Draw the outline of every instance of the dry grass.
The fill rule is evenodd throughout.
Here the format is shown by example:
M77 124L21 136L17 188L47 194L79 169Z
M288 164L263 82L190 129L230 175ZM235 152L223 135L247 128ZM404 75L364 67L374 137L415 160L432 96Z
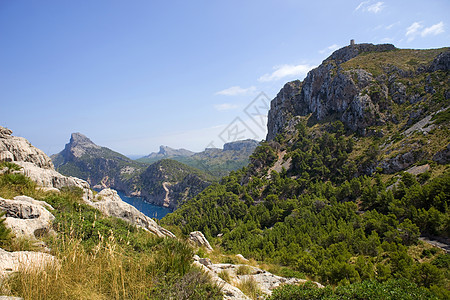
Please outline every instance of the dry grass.
M112 236L101 241L93 251L87 252L79 240L73 239L61 240L61 249L56 255L59 263L42 270L21 270L2 285L2 293L20 295L25 299L146 299L152 286L150 278L146 276L147 268L152 260L152 255L142 255L139 259L127 256L119 247Z
M227 270L223 270L218 273L218 275L219 277L228 283L230 283L231 285L232 279L229 272Z
M258 299L258 297L263 294L262 293L256 281L255 281L253 277L249 277L242 280L241 281L237 286L241 291L252 299Z

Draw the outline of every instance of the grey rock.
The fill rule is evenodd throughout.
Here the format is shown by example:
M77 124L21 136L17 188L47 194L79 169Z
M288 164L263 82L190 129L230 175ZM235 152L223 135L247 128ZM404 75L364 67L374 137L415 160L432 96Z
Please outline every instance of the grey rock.
M445 71L449 71L450 69L450 51L446 51L440 54L436 57L432 63L429 68L429 71L432 72L440 70Z
M47 233L53 233L52 227L52 223L55 218L47 209L53 209L50 205L45 202L35 200L32 198L24 196L14 197L14 200L0 198L0 209L6 212L5 217L5 225L12 230L13 233L18 237L24 237L36 239Z
M381 161L378 166L382 168L384 173L391 174L404 170L412 165L423 157L423 153L419 150L420 151L412 151L401 154L399 154L393 158Z
M241 290L220 278L217 273L197 261L193 261L193 265L199 268L204 272L210 275L212 281L218 285L218 286L222 287L223 297L224 300L250 300L250 298L244 294Z
M267 296L272 294L272 290L278 287L283 284L300 284L308 281L305 279L291 278L287 278L275 275L269 272L259 268L248 265L220 264L211 264L207 266L204 266L212 272L212 273L217 275L224 271L228 273L232 279L232 283L236 285L243 281L247 280L252 279L257 283L259 289ZM238 275L238 268L244 266L249 269L249 274L243 275ZM320 283L314 282L320 288L324 287Z
M51 160L44 152L37 148L31 145L31 143L24 138L20 137L11 136L12 131L8 129L4 128L0 126L0 161L7 161L14 162L18 161L29 162L41 168L49 169L53 169L53 164Z
M213 249L208 241L205 237L202 232L198 231L193 231L195 232L191 232L189 236L189 240L193 242L196 246L204 246L208 251L212 251Z
M438 163L441 164L448 164L450 161L450 145L449 143L446 147L435 154L432 159Z

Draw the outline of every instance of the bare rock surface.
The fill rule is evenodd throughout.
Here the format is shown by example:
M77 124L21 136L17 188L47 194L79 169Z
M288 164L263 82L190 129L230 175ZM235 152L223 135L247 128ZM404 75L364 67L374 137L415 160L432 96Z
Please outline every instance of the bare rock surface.
M287 278L275 275L267 271L249 265L221 264L204 263L205 261L201 258L194 258L194 264L201 267L210 274L217 283L222 284L224 282L218 275L226 271L231 279L232 286L229 282L226 287L229 292L228 298L223 299L247 299L249 298L239 298L241 293L236 293L237 285L240 283L251 279L255 281L263 294L268 295L272 295L272 290L283 284L299 284L304 283L308 280L295 278ZM244 268L248 270L247 274L239 274L239 268ZM314 282L320 288L324 287L320 283ZM224 293L226 296L225 289L225 285L224 288Z
M37 270L42 270L48 266L56 264L56 258L50 254L38 252L26 251L9 252L4 250L0 248L0 277L7 276L14 272L22 271Z
M207 250L212 251L213 249L208 241L205 237L202 232L198 231L193 231L195 232L191 232L189 236L189 240L193 242L196 246L204 246Z
M5 225L11 229L14 234L18 237L37 238L47 233L52 232L52 223L55 218L49 211L48 209L53 209L50 205L43 201L38 201L26 196L17 196L13 200L0 198L0 210L6 211L5 218Z
M199 262L200 261L195 261L194 260L193 265L201 269L206 273L209 274L213 282L222 287L222 291L224 296L223 299L226 300L250 300L250 298L244 294L241 290L234 286L228 283L219 277L218 274L213 271Z
M41 150L33 146L29 141L22 137L16 137L11 135L12 131L9 129L0 126L0 161L7 161L14 162L18 161L29 162L41 168L49 169L53 169L53 164L50 158Z
M93 201L89 201L86 203L96 208L106 215L120 218L132 224L140 227L153 233L159 237L176 237L173 233L160 226L152 219L148 217L131 205L122 200L115 190L109 189L105 189L96 195Z

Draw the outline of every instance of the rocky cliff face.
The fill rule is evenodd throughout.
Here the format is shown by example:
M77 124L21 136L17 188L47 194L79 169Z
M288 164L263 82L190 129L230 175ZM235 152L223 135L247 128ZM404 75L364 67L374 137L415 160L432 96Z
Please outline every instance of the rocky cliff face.
M316 121L320 121L333 119L342 121L348 129L358 132L363 135L367 134L367 127L383 125L387 122L395 122L399 118L392 109L397 105L408 102L412 104L422 101L427 93L433 95L438 91L439 80L445 79L445 74L440 74L439 71L448 72L450 52L448 48L432 50L398 50L392 45L357 44L337 50L318 67L310 71L303 82L295 81L287 83L272 101L268 117L268 131L267 140L273 140L282 130L288 120L295 116L305 116L311 114ZM434 81L431 75L427 82L418 84L414 79L431 71L442 78ZM448 99L450 95L448 91L444 91L443 97Z
M81 133L73 133L68 144L66 144L64 150L59 153L52 156L52 159L58 171L64 174L78 177L87 181L96 188L112 188L128 192L134 190L135 181L134 180L134 175L141 172L144 169L145 165L136 162L119 153L105 147L98 146Z

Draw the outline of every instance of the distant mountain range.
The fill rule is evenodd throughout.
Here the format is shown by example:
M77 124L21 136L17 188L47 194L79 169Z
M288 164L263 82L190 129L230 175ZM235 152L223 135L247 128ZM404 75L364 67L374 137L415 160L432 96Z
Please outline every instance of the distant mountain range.
M109 187L124 192L130 196L141 196L148 202L176 209L179 203L197 194L210 184L231 171L239 169L248 163L248 158L259 143L252 140L241 141L225 144L223 149L207 149L203 152L197 153L184 149L174 149L161 145L159 153L154 153L137 160L133 160L117 152L105 147L98 146L87 137L80 133L73 133L69 142L61 152L51 156L56 169L64 175L79 177L86 180L95 188L100 189Z
M230 172L241 168L247 165L249 161L249 157L253 152L255 148L259 145L258 141L247 139L248 140L237 141L224 144L223 149L213 148L207 148L201 152L195 153L185 149L175 149L165 146L161 146L159 153L152 153L137 160L137 162L146 163L151 163L163 159L172 159L206 172L215 177L219 178L229 174Z

